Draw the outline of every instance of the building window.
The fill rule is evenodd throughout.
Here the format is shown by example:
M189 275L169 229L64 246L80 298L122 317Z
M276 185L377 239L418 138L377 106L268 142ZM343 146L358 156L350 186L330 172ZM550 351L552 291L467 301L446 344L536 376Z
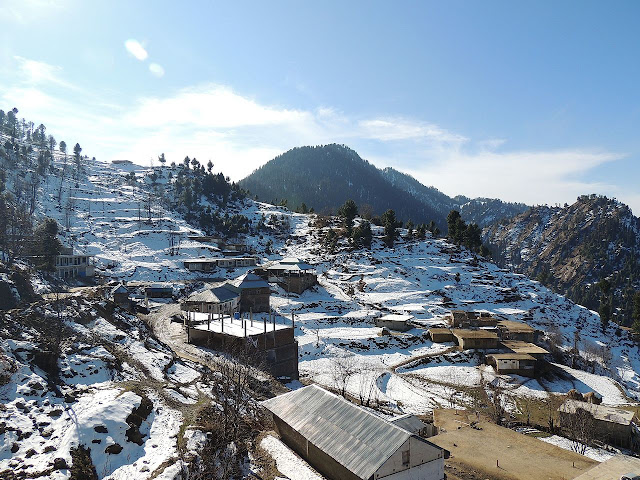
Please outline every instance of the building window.
M408 450L402 452L402 465L405 466L409 466L410 460L410 451Z

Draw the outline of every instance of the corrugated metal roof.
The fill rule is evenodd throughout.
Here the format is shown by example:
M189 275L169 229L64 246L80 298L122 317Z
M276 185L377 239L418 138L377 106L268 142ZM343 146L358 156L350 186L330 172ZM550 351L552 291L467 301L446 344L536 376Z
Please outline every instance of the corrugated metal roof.
M315 385L305 387L262 402L265 407L313 444L360 478L366 480L373 475L406 440L412 437L421 438L355 405L350 402ZM433 448L438 448L424 441Z
M188 302L217 303L223 303L239 296L239 294L223 285L223 286L210 287L192 294L187 299Z
M412 433L418 433L427 426L416 416L411 414L406 414L394 418L390 420L390 424L391 423Z

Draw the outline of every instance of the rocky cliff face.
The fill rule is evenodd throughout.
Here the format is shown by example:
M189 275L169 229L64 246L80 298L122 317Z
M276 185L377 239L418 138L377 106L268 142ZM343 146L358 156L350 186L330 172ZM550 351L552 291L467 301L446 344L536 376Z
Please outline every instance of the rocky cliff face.
M631 295L640 288L640 221L627 206L613 199L595 195L581 196L573 205L562 207L534 207L512 219L495 224L483 230L484 240L490 244L494 258L500 264L511 267L534 278L590 308L597 308L601 293L596 283L606 277L611 283L611 297L615 318L629 324Z

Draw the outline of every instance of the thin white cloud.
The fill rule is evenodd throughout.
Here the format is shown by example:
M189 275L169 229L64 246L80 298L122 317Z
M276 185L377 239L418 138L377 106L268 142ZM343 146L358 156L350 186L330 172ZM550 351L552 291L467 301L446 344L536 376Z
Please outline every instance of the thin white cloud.
M593 192L611 194L615 186L584 179L588 172L598 166L624 158L624 154L593 150L574 149L570 150L489 152L468 153L453 152L437 161L425 165L414 170L413 175L424 183L435 184L441 190L450 195L462 194L471 197L496 197L509 201L516 201L531 204L558 203L572 203L578 195Z
M62 11L69 6L70 0L3 0L0 9L0 20L5 20L22 24L26 24L34 20L50 17L57 11Z
M164 68L160 65L156 63L151 63L149 66L149 71L155 76L159 78L160 78L164 76L165 72Z
M362 129L362 133L365 138L384 141L410 140L416 140L425 139L433 142L453 144L459 145L469 140L463 136L452 133L436 125L403 118L377 118L359 121L359 125Z
M598 166L624 158L622 154L592 149L561 149L546 151L507 151L504 139L473 140L434 124L409 118L393 116L368 118L356 117L327 106L304 110L266 104L223 85L207 84L184 88L166 96L145 97L126 105L114 103L98 93L71 89L72 97L54 95L48 86L57 86L63 73L59 68L21 60L23 66L13 85L0 85L0 100L4 106L18 106L21 116L38 122L42 121L57 138L81 143L85 152L100 159L127 158L142 164L164 151L169 161L181 162L185 155L196 157L202 162L212 160L216 168L237 181L278 154L294 146L330 143L346 143L379 167L392 166L411 174L427 185L433 185L450 195L494 197L531 204L572 202L580 194L601 193L617 197L640 212L640 198L636 193L588 179L590 172ZM77 101L91 94L92 101Z
M134 39L127 39L124 44L127 51L138 60L143 61L147 59L148 53L141 43Z

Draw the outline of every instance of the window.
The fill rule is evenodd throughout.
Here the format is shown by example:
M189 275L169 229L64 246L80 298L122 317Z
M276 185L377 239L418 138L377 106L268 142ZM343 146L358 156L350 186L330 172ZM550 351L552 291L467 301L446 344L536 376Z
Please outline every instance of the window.
M408 450L402 452L402 465L405 466L409 466L410 460L410 451Z

